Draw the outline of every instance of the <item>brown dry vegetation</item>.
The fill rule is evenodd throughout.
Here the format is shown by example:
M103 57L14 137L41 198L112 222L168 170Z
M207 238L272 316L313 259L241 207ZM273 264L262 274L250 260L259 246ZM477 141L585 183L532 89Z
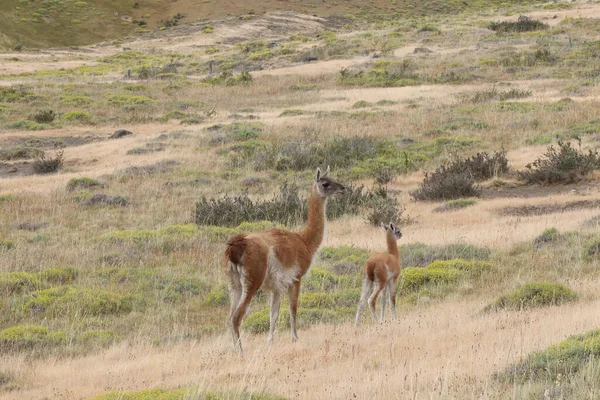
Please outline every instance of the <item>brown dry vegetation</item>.
M295 398L532 398L565 382L504 383L493 376L533 352L599 326L597 233L600 196L597 171L570 185L525 185L516 174L561 139L594 151L600 133L597 37L600 9L596 4L554 3L545 6L521 4L512 9L456 9L462 14L394 17L380 24L357 12L357 24L343 28L334 21L290 12L214 21L214 33L203 32L206 22L151 33L115 45L106 43L78 49L0 54L0 367L0 398L86 398L115 390L140 390L157 387L264 392ZM314 309L316 317L305 317L294 345L283 326L270 349L263 334L244 333L246 354L241 359L233 353L225 324L228 308L221 258L227 234L272 226L259 222L234 228L194 226L194 205L200 199L247 192L253 200L270 199L284 182L298 184L304 197L316 165L296 170L278 159L270 164L269 157L289 145L295 152L312 145L315 151L339 138L368 137L378 142L377 165L357 158L331 171L337 180L367 187L388 167L394 171L386 189L413 222L403 227L402 251L409 261L417 258L421 242L429 253L460 243L452 258L486 258L495 268L476 278L430 285L412 292L400 290L397 321L378 326L366 323L357 331L349 323L355 304ZM433 211L443 202L413 202L410 195L427 173L456 157L506 149L512 172L481 182L481 198L468 206L440 214ZM530 281L563 282L580 295L577 302L548 308L482 313L483 308L497 297ZM358 213L329 222L325 247L352 246L370 251L384 248L381 232ZM359 288L358 270L365 251L356 256L316 260L316 275L336 280L335 288L313 288L323 283L308 280L304 294L349 295ZM498 35L485 27L489 21L515 20L520 12L550 24L544 31ZM11 157L41 150L52 156L55 147L64 148L64 164L56 174L38 175L33 172L33 156ZM1 332L15 326L43 326L49 333L32 341L7 339ZM57 114L53 121L35 122L35 114L47 110ZM217 10L217 2L203 3L189 12ZM122 127L134 135L109 140L109 135ZM540 241L538 235L554 226L560 233ZM252 312L267 306L267 296L257 297ZM582 394L586 384L563 378ZM400 79L390 73L403 67L408 75ZM241 71L251 71L251 82L239 79Z

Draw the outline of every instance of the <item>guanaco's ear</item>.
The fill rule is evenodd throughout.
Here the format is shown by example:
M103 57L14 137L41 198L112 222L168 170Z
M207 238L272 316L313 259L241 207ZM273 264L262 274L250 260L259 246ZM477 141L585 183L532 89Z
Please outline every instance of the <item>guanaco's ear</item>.
M323 176L323 177L327 177L330 171L330 167L328 164L327 169L324 175Z
M315 181L319 182L318 181L320 180L321 176L321 172L320 168L317 168L316 177Z
M380 223L380 227L385 230L387 231L388 230L387 226L383 223Z
M390 222L389 226L392 231L394 230L394 226L393 223Z

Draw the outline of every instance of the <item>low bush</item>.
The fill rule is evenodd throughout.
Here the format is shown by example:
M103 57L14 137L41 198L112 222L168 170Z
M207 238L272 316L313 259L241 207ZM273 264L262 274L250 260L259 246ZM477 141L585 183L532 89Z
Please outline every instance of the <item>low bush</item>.
M17 147L4 149L0 149L0 161L10 161L20 159L33 159L39 157L43 154L43 151L37 148L25 146L23 147Z
M520 99L528 97L532 95L532 92L527 90L522 90L514 88L504 91L497 90L495 86L489 90L479 91L475 93L471 100L473 103L477 103L482 102L495 100L504 101L512 99Z
M577 294L566 286L558 283L545 281L543 282L534 282L528 283L511 292L501 296L495 301L486 307L484 310L487 311L503 309L525 309L529 308L563 304L577 299Z
M227 195L220 198L202 199L196 203L195 216L195 222L199 225L211 225L231 227L246 221L252 222L266 220L288 226L304 223L308 215L308 200L300 197L298 186L285 183L280 187L280 193L267 200L251 200L246 192L233 197ZM327 219L335 219L347 214L357 214L381 199L380 194L370 191L364 191L364 187L355 187L347 184L345 193L329 199L327 207ZM398 210L399 220L402 213Z
M454 283L460 279L469 278L475 278L479 276L483 273L492 269L493 265L489 263L480 261L468 261L459 259L443 261L439 260L433 262L425 267L411 267L403 269L399 281L402 290L407 291L418 291L426 285L433 285L450 284Z
M586 244L584 247L583 255L585 260L596 260L600 258L600 239L596 239Z
M241 72L239 75L235 75L229 71L225 71L220 74L210 77L205 78L201 81L206 84L227 86L246 85L252 83L253 79L251 74L246 71Z
M287 400L283 397L264 393L238 392L202 392L194 388L168 389L159 388L134 392L123 392L123 391L107 393L93 398L90 400L182 400L191 399L214 400L228 399L235 400Z
M54 110L39 110L30 116L30 119L38 123L45 123L45 124L53 122L58 115Z
M66 188L69 191L74 191L84 189L88 189L102 186L99 181L92 178L84 177L79 178L73 178L68 181Z
M15 293L29 292L39 290L44 286L39 277L34 274L23 272L14 272L10 273L0 274L0 293L4 293L9 295Z
M456 199L458 200L453 200L445 202L442 206L437 207L432 211L437 212L446 212L453 211L469 207L477 203L477 200L473 199Z
M90 124L92 119L92 117L89 113L82 111L71 111L64 114L63 113L62 119L69 122L75 122L83 124Z
M203 129L215 135L208 139L212 145L221 144L231 142L231 141L240 142L257 139L264 133L265 128L264 124L257 122L236 122L226 125L214 125Z
M13 241L6 239L0 238L0 251L4 250L8 250L13 248L15 247L15 243Z
M558 141L558 149L551 145L542 156L533 162L526 165L526 170L518 171L518 176L528 184L543 184L572 183L580 180L594 170L598 168L600 161L597 151L590 150L586 153L572 147L570 143Z
M74 282L78 275L78 270L72 267L66 266L64 267L57 267L46 269L42 271L38 274L39 278L43 280L52 284L59 285L65 285L70 284Z
M93 329L86 331L77 338L77 341L82 343L88 346L103 347L107 347L113 344L117 340L117 336L114 331L110 330L98 329Z
M132 309L132 300L131 296L116 293L97 289L81 289L71 286L67 286L48 289L32 293L31 297L25 300L21 307L22 310L27 313L42 314L49 316L56 316L68 314L73 315L84 315L89 316L119 314L129 313Z
M561 239L563 235L561 235L557 228L553 227L554 228L549 228L544 230L541 235L535 238L533 242L534 247L539 248L548 243L555 242Z
M475 182L481 181L491 178L496 175L508 172L509 166L505 151L500 151L491 155L485 152L466 158L458 158L439 167L431 174L426 174L424 181L421 183L418 189L410 193L411 197L417 201L432 200L449 200L464 197L478 197L480 194L480 189L476 187Z
M30 325L25 325L23 326L13 326L0 331L0 349L9 350L15 350L30 349L36 347L44 347L61 344L67 341L65 332L61 330L55 331L49 331L47 327Z
M35 159L33 166L34 171L39 174L44 174L51 173L55 172L62 167L64 160L64 150L56 148L55 151L54 156L47 156L45 153Z
M211 290L205 297L204 300L205 304L212 306L219 306L227 304L229 301L229 293L227 287L223 285Z
M567 377L578 372L592 360L597 359L600 355L600 330L594 330L584 333L571 336L565 340L544 350L535 352L529 355L526 359L511 366L496 376L501 380L512 382L522 382L539 380L549 382L556 382L559 377Z
M534 31L549 29L549 25L542 22L538 20L530 19L522 19L515 22L508 21L496 22L490 22L487 27L491 30L497 33L518 33Z

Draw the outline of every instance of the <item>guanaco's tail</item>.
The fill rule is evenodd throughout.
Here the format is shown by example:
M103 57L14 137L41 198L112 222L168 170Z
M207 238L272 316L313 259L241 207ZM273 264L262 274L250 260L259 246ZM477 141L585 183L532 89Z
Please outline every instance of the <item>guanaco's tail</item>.
M241 234L237 234L229 238L227 242L227 247L225 252L225 256L226 260L232 264L236 265L240 265L242 257L246 249L247 245L247 240L245 235Z
M247 246L247 241L246 236L242 234L238 234L229 238L224 256L224 263L227 274L229 276L230 286L232 312L238 303L242 292L242 278L241 274L242 264L242 259Z

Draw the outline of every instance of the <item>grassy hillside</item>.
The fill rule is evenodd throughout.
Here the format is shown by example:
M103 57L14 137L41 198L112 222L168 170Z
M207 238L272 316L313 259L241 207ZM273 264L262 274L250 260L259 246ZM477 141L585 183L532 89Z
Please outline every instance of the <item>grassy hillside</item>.
M232 0L225 2L213 0L200 1L192 0L181 0L174 2L168 2L164 0L90 0L86 1L68 0L3 0L0 4L0 49L10 49L20 43L27 47L53 47L83 45L170 25L177 14L184 15L183 22L219 18L229 15L239 15L279 11L294 11L321 16L343 16L351 20L355 18L378 20L453 13L495 7L508 7L536 3L536 0L488 1L434 0L430 1L410 0L390 0L327 2L320 0L301 1L297 0L284 1L274 0L262 1L254 0L246 1Z

